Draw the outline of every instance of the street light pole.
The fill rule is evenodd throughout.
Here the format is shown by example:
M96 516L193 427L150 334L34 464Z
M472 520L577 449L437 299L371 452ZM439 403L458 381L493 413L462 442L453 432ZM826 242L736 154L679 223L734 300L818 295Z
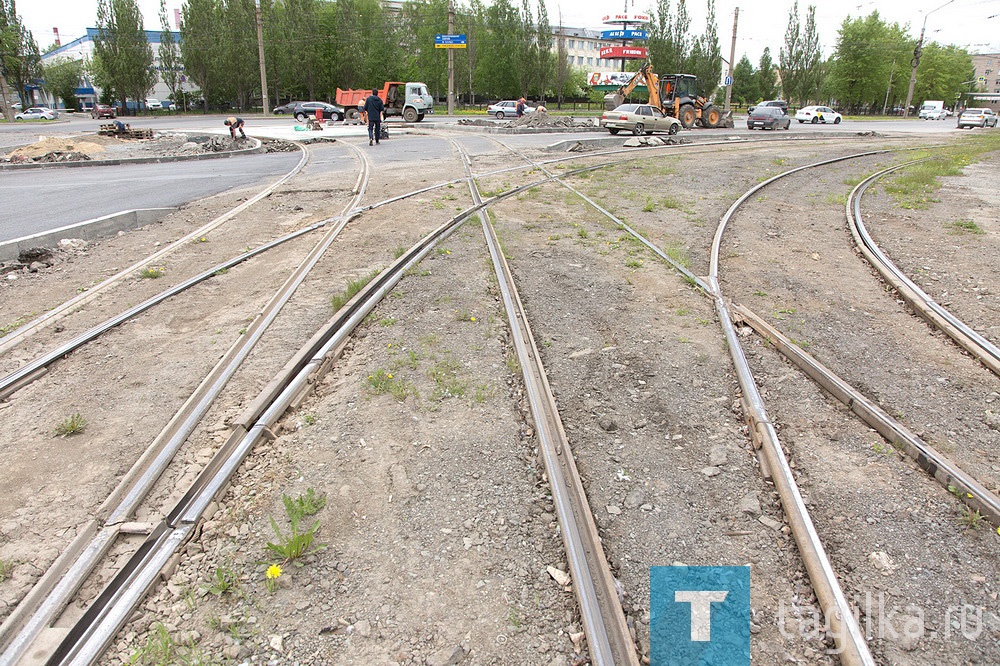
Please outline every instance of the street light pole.
M269 103L264 52L262 21L262 16L260 0L255 0L256 8L256 21L259 61L262 96L263 115L267 116L269 112Z
M949 0L946 3L932 10L925 15L919 39L913 53L913 57L911 61L912 69L910 81L903 114L904 119L908 117L910 105L912 101L916 79L917 70L922 52L922 48L927 22L929 15L950 4L956 0Z

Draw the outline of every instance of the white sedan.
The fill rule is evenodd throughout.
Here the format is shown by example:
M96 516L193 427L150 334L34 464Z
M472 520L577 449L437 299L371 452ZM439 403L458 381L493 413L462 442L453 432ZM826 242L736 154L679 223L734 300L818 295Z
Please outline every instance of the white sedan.
M59 117L58 112L45 107L31 107L15 115L15 120L36 120L40 119L47 120L53 120Z
M838 125L842 120L842 115L830 108L825 106L807 106L798 110L795 115L796 120L800 123L808 122L814 124L831 122Z
M513 100L504 100L488 106L488 114L492 115L501 120L507 117L516 117L516 111L517 101ZM526 104L523 111L524 114L533 112L535 109Z

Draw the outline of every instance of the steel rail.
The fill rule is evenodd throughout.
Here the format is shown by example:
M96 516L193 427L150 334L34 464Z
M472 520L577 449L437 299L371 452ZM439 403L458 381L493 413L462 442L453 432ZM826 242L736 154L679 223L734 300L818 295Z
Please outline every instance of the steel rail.
M728 305L718 282L719 256L723 234L736 211L758 191L778 180L807 169L886 152L881 150L834 158L792 169L769 179L750 189L734 202L721 219L712 243L709 278L716 307L743 394L742 399L755 445L762 449L787 519L815 593L830 627L842 663L848 666L874 666L875 662L844 594L800 493L774 427L767 412L734 327Z
M498 286L510 326L513 343L520 366L558 521L591 658L597 666L638 665L639 661L618 596L617 583L608 564L590 506L542 363L511 271L487 216L479 212L482 229L498 281ZM471 195L475 204L482 205L483 201L471 173L471 166L467 153L459 146L466 168Z
M0 355L24 341L28 337L59 320L94 299L108 288L123 278L170 254L187 243L203 236L269 195L278 187L296 175L308 162L309 152L303 144L295 142L302 154L298 163L288 172L256 194L232 209L156 252L122 270L86 291L63 303L0 339Z
M0 657L0 664L13 663L29 648L41 631L59 615L90 573L114 542L120 524L128 520L152 488L183 444L188 439L232 377L309 273L352 217L341 215L312 226L317 227L335 220L340 221L323 236L265 306L240 338L235 342L128 472L98 510L94 518L84 527L42 579L0 627L0 646L10 642ZM355 196L345 207L345 212L353 208L364 194L369 172L367 158L356 148L362 167L354 190Z
M873 239L866 228L861 211L861 200L866 190L876 181L892 172L914 164L917 160L888 168L872 175L857 185L851 193L846 206L846 213L852 235L859 248L868 261L905 301L921 316L948 336L996 375L1000 376L1000 349L995 345L934 300L893 263Z
M888 441L902 450L943 486L955 494L973 510L979 510L994 526L1000 526L1000 498L981 483L883 410L873 402L782 334L762 318L744 306L733 305L734 320L747 324L802 370L822 388L848 407L873 429L877 431Z

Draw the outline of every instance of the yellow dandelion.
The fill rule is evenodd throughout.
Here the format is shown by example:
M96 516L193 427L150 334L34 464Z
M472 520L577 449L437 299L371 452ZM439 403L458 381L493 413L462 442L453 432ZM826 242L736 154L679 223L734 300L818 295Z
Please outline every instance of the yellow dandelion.
M473 316L469 318L471 322L475 322L476 321L476 317Z
M277 564L273 564L268 567L265 575L268 580L274 580L282 575L282 571L281 567Z
M448 256L449 254L450 256L451 252L450 250L446 250L445 252Z
M967 493L967 497L971 499L973 498L973 495L971 493Z
M390 373L386 376L390 379L394 378L392 377L394 376Z

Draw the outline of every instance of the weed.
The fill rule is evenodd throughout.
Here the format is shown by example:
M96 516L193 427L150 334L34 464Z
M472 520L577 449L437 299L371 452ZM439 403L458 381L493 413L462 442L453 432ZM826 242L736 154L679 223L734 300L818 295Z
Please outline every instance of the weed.
M666 255L677 264L685 268L688 268L690 264L690 258L685 247L679 243L671 242L663 248Z
M544 340L542 343L543 347L549 348L552 347L553 343L551 340Z
M682 317L691 314L692 310L691 309L682 307L683 308L678 308L676 312L677 315Z
M432 202L432 206L436 209L443 209L445 208L445 204L443 201L439 201L435 200L437 201Z
M339 310L368 284L372 280L381 272L381 269L375 269L367 275L348 282L344 292L333 296L330 300L334 311Z
M2 583L11 577L16 564L14 560L8 560L0 559L0 583Z
M956 233L967 232L974 234L983 234L986 232L976 224L973 220L962 219L960 220L956 220L946 225L945 226L954 230Z
M238 579L234 571L227 567L220 566L215 569L213 577L210 584L202 587L209 592L217 596L221 596L227 592L235 588L238 584Z
M378 369L376 372L368 376L367 381L372 392L376 395L388 393L401 402L410 394L411 390L410 386L402 380L395 378L393 374L382 369Z
M326 494L317 496L313 488L308 488L305 494L300 495L294 499L287 495L283 495L283 503L287 514L293 525L297 525L303 517L315 515L326 506Z
M65 437L83 432L87 425L87 420L78 413L75 413L56 426L54 431L56 436Z
M269 593L273 594L276 590L278 585L278 580L283 573L279 564L271 564L267 569L265 573L265 583Z
M842 193L832 192L828 194L826 199L827 203L835 205L842 207L846 206L848 197L848 193Z
M213 273L214 276L219 276L227 274L229 272L229 268L220 268Z
M286 535L281 530L272 516L270 522L278 542L269 542L265 545L269 550L282 557L285 562L291 561L324 548L326 546L320 545L313 546L315 535L320 526L320 520L314 521L310 528L303 532L299 530L298 520L292 521L290 534Z
M707 319L700 318L696 318L696 322L701 325L706 326L711 324L711 321Z
M641 259L637 259L632 257L628 257L625 262L625 266L629 268L640 268L643 262Z
M395 248L393 252L393 259L397 259L403 255L408 249L402 246L398 246L400 247Z
M516 629L520 629L523 623L523 619L519 610L515 607L511 607L508 614L508 620L512 626Z
M583 239L584 239L588 238L588 234L587 230L583 227L579 227L577 231L577 236Z
M482 404L487 400L495 396L496 391L494 387L488 383L477 384L474 390L472 398L473 402L477 404Z
M642 209L645 212L653 212L655 209L655 202L651 199L647 199Z
M767 296L767 293L761 290L755 290L753 293L754 296L763 297Z
M873 450L877 453L881 455L889 455L892 451L891 445L885 443L880 441L875 441L872 445Z
M443 360L438 362L427 371L427 376L435 382L435 388L432 399L441 400L451 397L463 397L467 389L467 384L459 379L458 374L461 366L457 361Z
M793 314L797 311L793 308L781 308L776 310L776 314Z
M515 375L520 374L521 368L519 361L516 355L511 353L507 356L505 360L505 364L507 368L510 373Z
M446 256L451 254L451 250L448 249L443 247L439 247L437 248L436 249L436 254L444 256Z
M962 505L962 514L960 519L961 523L970 528L975 530L979 529L983 521L983 517L978 509L974 510L965 505Z
M165 273L165 269L161 268L149 267L144 267L139 273L140 278L152 279L156 279L162 277Z
M201 653L194 645L186 645L180 644L173 639L166 628L162 623L158 623L150 632L144 645L134 652L130 657L128 663L134 666L168 666L178 664L186 666L208 666L221 663L214 659Z
M396 323L397 319L390 317L384 317L379 320L379 324L383 327L388 327L392 326Z
M12 322L0 326L0 337L2 337L22 326L25 320L18 318Z
M317 421L316 415L311 413L303 414L302 421L303 423L308 426L314 425Z
M468 310L463 309L456 311L455 316L457 321L461 321L476 322L477 318Z

